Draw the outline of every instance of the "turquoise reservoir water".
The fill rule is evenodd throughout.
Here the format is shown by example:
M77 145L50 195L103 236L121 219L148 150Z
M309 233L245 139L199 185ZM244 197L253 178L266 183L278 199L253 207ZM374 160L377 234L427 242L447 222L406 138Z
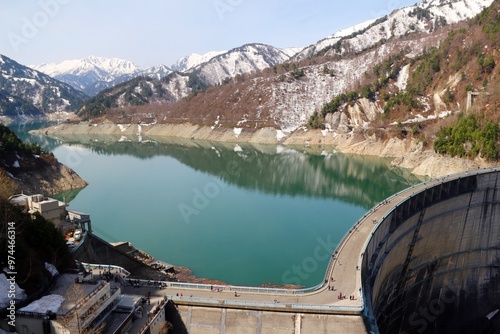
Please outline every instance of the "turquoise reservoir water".
M390 167L387 160L364 157L348 157L331 151L313 154L281 146L222 145L213 143L188 141L166 144L153 141L143 142L118 142L118 138L72 138L59 141L24 135L25 140L35 140L54 152L58 159L71 167L91 185L77 193L63 195L70 201L70 208L90 213L95 233L109 241L130 241L137 247L166 262L190 268L196 276L225 281L231 284L258 286L267 282L275 284L297 284L308 287L318 284L322 280L331 252L351 226L374 205L394 193L420 181L402 170ZM23 131L12 127L19 133Z

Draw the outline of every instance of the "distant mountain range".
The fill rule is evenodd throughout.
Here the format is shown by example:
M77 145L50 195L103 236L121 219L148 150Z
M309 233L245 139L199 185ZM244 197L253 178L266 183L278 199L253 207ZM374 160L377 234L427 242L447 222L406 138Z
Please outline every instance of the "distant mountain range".
M239 74L273 65L277 62L287 60L301 49L279 49L268 46L264 47L259 44L253 44L254 50L250 51L248 45L228 51L214 51L201 55L194 53L180 59L170 67L165 65L158 65L150 68L144 69L127 60L92 56L84 59L68 60L58 63L49 63L38 65L30 65L30 67L68 84L90 96L94 96L101 91L136 77L145 76L157 79L163 78L175 71L184 73L191 72L205 63L211 62L212 67L217 66L220 74L213 77L206 72L210 70L202 70L205 77L212 77L207 84L209 85L213 82L221 82L233 73ZM223 59L233 60L232 64L227 64ZM218 57L222 57L219 62L213 60ZM219 66L213 64L220 62Z
M30 67L68 84L90 96L95 95L102 90L113 86L141 75L150 76L160 78L165 76L172 72L170 68L164 65L157 66L147 69L143 69L131 62L124 59L99 57L91 56L85 59L67 60L60 63L49 63L38 65L31 65Z
M10 71L4 60L0 65L4 87L11 87L0 91L0 112L11 114L34 114L73 109L87 97L67 87L63 82L94 97L88 100L79 113L86 118L104 114L106 110L118 107L127 107L151 104L159 105L170 104L212 86L219 86L234 80L241 83L250 72L257 76L245 96L256 95L251 101L258 101L257 110L258 115L268 114L280 128L295 128L306 122L313 112L358 81L379 62L389 55L400 52L411 58L421 53L424 48L438 45L443 36L433 34L443 27L471 18L492 4L493 0L424 0L415 5L396 10L386 16L365 22L338 32L302 49L282 49L262 44L247 44L228 51L214 51L203 55L195 54L182 58L171 66L161 65L146 69L141 68L129 61L115 58L94 57L78 60L70 60L55 64L32 65L33 68L55 78L65 102L56 103L55 99L45 98L50 104L40 102L43 96L26 89L16 88L31 77L24 75L23 80L4 74ZM254 102L238 106L239 97L234 97L235 103L231 108L245 114ZM259 79L259 72L265 69L272 70ZM40 72L32 70L33 76L41 76ZM243 94L238 89L237 96ZM221 105L216 108L226 108Z
M102 91L87 102L80 112L80 116L87 117L100 115L103 109L112 107L127 106L135 106L147 104L170 104L193 93L203 90L208 87L222 84L228 80L244 74L265 69L287 61L296 53L297 49L288 49L284 50L267 45L254 43L242 46L223 53L218 52L203 56L194 56L185 58L176 64L177 68L187 68L182 72L176 71L158 79L151 76L140 76Z

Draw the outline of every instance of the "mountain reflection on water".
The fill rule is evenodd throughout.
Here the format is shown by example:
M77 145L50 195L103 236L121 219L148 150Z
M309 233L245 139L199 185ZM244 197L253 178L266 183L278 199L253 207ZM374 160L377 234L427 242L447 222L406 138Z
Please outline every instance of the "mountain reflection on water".
M421 181L406 170L390 166L390 160L376 157L323 152L319 154L306 153L305 148L291 148L283 146L224 143L175 139L165 142L150 139L139 142L121 141L118 137L106 135L96 136L73 135L59 138L66 144L83 146L100 155L127 155L142 159L149 159L159 156L168 156L197 171L207 173L229 184L245 189L277 195L300 196L323 198L336 198L368 209L380 201L405 188ZM53 149L62 142L43 136L35 141L44 143L44 148Z
M173 139L161 143L159 139L142 137L142 142L131 141L121 136L70 136L57 139L27 134L32 125L13 127L23 140L40 143L44 149L52 150L59 160L74 169L91 184L79 193L62 194L73 209L91 213L94 231L109 241L130 241L137 247L166 262L188 267L199 277L215 279L233 284L258 286L266 282L281 284L292 283L310 287L318 284L329 261L316 260L317 268L302 277L289 276L290 270L310 259L316 247L326 241L334 245L364 213L377 203L397 192L418 182L417 178L404 170L390 167L388 160L374 157L348 156L314 148L226 143Z

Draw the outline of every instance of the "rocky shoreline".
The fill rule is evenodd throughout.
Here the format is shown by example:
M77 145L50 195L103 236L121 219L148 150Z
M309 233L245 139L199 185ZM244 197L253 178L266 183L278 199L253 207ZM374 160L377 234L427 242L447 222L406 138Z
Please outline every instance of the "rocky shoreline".
M116 124L106 121L101 123L95 123L81 122L76 124L66 123L35 131L37 133L53 137L61 136L82 135L94 136L105 135L113 135L125 141L138 141L149 139L167 142L181 139L190 140L203 140L230 143L279 144L303 149L313 153L336 150L345 154L368 155L389 158L393 158L391 165L408 169L415 175L433 178L472 169L491 167L492 163L479 159L472 160L442 156L435 153L431 148L426 148L419 140L392 138L384 140L361 131L342 134L325 130L303 129L298 129L290 133L270 128L251 129L247 128L227 128L204 126L192 124Z

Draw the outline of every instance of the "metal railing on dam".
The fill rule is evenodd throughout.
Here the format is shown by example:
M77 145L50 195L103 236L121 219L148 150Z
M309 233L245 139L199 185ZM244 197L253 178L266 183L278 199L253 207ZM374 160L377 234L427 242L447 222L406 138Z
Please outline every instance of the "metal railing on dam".
M292 304L277 302L264 302L241 300L218 299L208 298L191 297L167 296L168 299L180 305L184 304L213 307L225 307L246 309L255 310L262 310L279 312L322 313L345 314L359 315L363 308L360 306L349 306L327 305L317 305L290 303Z
M168 299L180 304L215 307L227 307L258 310L265 310L287 312L322 313L328 313L352 315L360 315L363 310L363 306L343 305L317 304L300 303L300 298L296 299L297 303L289 302L281 302L276 299L272 301L259 301L248 299L239 300L232 298L224 298L229 294L221 294L230 292L229 296L233 296L233 292L239 297L238 293L245 293L251 296L252 294L267 295L274 297L295 296L310 292L310 288L306 289L285 289L250 287L226 285L216 285L174 282L158 281L134 279L128 279L129 284L141 287L156 287L162 289L178 289L175 291L183 291L185 295L177 293L176 295L165 295ZM216 293L209 298L195 297L193 295L202 291Z

